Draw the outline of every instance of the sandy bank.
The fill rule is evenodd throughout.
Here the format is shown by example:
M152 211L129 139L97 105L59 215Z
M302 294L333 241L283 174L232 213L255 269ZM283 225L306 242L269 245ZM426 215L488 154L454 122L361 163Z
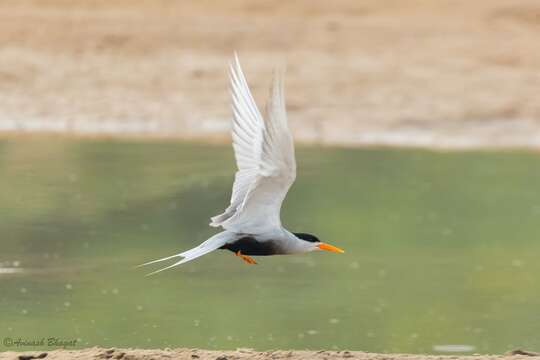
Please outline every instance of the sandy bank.
M112 349L91 348L79 350L56 350L48 352L8 352L0 353L0 360L29 360L37 358L54 359L60 360L67 359L116 359L133 360L140 359L151 360L168 359L191 360L195 359L206 360L230 360L253 359L265 360L269 359L276 360L280 359L303 360L311 359L316 360L351 359L366 360L479 360L483 359L514 360L534 359L539 354L517 351L511 352L505 355L486 355L464 356L455 355L447 356L436 356L401 354L380 354L351 351L277 351L259 352L247 349L241 349L234 351L212 351L196 349L152 350L130 349Z
M265 100L273 66L287 63L286 91L291 126L298 142L353 145L384 144L458 148L496 146L517 146L540 147L540 28L539 23L540 5L534 0L425 1L419 0L398 2L341 0L330 4L324 0L286 2L237 0L210 2L65 0L11 0L0 3L0 132L46 132L76 134L146 135L196 139L227 139L230 113L226 66L234 49L238 51L256 98L260 105ZM30 30L38 23L39 31Z

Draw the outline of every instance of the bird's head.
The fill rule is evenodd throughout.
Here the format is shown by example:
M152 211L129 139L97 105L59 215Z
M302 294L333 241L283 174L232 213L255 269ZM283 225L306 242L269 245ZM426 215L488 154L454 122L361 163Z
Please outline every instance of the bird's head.
M293 233L297 238L306 242L307 247L312 251L317 250L323 250L335 252L340 253L344 253L344 250L332 245L322 242L315 236L311 234L303 233Z

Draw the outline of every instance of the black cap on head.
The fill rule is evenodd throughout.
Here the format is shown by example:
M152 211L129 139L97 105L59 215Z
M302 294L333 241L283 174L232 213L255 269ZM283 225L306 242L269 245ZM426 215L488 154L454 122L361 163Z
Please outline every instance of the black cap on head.
M304 233L294 233L295 236L302 240L314 243L319 242L321 241L315 236L310 234Z

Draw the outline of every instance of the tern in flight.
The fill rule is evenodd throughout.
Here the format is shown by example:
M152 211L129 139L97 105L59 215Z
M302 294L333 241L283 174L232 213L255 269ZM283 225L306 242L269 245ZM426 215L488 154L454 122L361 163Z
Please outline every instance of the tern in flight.
M281 226L280 215L281 205L296 176L296 165L293 139L288 127L281 72L275 73L267 107L266 120L262 117L251 94L236 54L230 65L230 77L233 115L232 130L233 147L238 169L235 175L230 204L222 214L211 218L211 226L225 229L192 249L175 255L152 261L141 265L143 266L177 258L182 258L171 265L150 274L154 274L182 264L219 249L229 250L249 264L256 264L255 260L249 256L260 256L298 254L321 250L343 253L341 249L320 241L316 236L306 233L293 233Z

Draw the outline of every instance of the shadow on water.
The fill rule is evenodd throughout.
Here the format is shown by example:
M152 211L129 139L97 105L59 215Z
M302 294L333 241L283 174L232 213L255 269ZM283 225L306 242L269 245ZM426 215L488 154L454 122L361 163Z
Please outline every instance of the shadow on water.
M495 152L435 153L418 150L298 148L299 176L284 205L282 220L293 231L308 231L347 250L345 255L316 253L303 256L260 258L258 267L247 266L227 252L219 251L155 277L145 278L147 269L133 269L141 263L197 245L217 231L208 226L209 217L220 212L227 204L234 168L230 147L184 143L81 140L22 139L0 141L0 186L5 190L0 195L1 234L0 279L1 333L14 338L56 337L79 340L78 347L95 346L163 347L341 349L402 352L502 352L515 347L538 349L540 294L538 252L540 200L538 155L525 152Z

